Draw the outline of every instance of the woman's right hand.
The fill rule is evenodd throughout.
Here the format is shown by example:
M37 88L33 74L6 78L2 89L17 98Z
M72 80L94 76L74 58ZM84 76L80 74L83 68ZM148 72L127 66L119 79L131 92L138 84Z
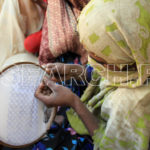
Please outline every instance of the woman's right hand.
M75 107L75 103L76 101L80 101L79 97L73 93L70 89L65 87L61 85L57 85L55 82L51 81L48 77L44 77L43 82L40 84L35 93L35 97L39 99L39 100L43 102L48 106L46 107L61 106L69 106L74 108ZM46 90L45 89L45 86L50 91L52 92L47 93L42 91Z
M56 63L50 63L45 66L46 72L50 75L51 79L52 80L56 82L71 80L69 79L73 78L77 80L84 81L85 79L85 68L83 66L74 64L70 64Z
M45 77L43 81L44 82L40 84L35 93L35 97L37 98L44 103L49 107L54 106L68 106L72 107L81 119L87 128L91 136L95 135L94 134L94 131L99 128L99 123L97 119L95 117L86 107L80 100L78 96L76 95L69 89L60 85L55 84L54 82L49 79L50 78ZM43 90L45 90L45 86L50 90L52 91L51 94L47 94L43 93Z

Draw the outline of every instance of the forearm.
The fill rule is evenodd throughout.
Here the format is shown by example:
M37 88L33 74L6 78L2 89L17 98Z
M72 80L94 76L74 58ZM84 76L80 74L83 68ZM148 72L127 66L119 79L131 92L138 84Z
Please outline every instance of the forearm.
M73 108L81 119L85 125L88 130L90 135L93 136L94 134L94 132L97 128L98 130L99 124L99 123L95 116L89 111L86 107L80 100L77 96L75 99L75 101L72 107L73 107Z

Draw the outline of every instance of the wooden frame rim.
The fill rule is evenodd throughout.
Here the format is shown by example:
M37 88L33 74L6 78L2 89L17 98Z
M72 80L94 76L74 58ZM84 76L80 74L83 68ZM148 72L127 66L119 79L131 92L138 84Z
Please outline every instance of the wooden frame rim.
M43 138L43 137L47 132L50 128L50 126L51 126L54 119L56 115L57 111L57 107L52 107L52 110L51 115L47 124L46 122L47 125L47 128L45 133L42 134L44 135L41 135L38 139L31 143L24 145L16 146L7 144L1 141L0 140L0 145L5 146L12 148L22 148L27 147L34 144ZM19 63L15 63L11 65L10 65L3 69L2 70L0 73L0 75L6 71L10 68L16 66L16 65L29 64L34 65L41 68L41 69L45 71L45 69L41 66L38 64L30 62L17 62Z

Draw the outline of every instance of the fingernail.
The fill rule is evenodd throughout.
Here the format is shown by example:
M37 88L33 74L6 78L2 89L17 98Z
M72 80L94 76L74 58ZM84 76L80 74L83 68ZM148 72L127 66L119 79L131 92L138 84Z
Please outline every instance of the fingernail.
M42 68L46 69L44 68L46 68L46 64L45 64L41 66L43 67Z
M46 72L50 72L48 68L45 69Z

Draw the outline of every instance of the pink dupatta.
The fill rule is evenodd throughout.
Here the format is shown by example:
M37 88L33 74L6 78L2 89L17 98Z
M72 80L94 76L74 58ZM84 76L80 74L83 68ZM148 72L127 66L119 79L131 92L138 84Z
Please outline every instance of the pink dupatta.
M79 5L79 2L75 4L75 1L71 0L67 1L63 0L48 0L48 5L45 19L43 27L42 39L41 44L39 56L39 60L41 64L45 64L54 61L56 57L60 56L68 51L74 52L75 53L81 55L82 59L81 62L85 63L87 59L86 58L87 54L86 52L80 43L78 34L76 30L77 22L77 17L78 17L80 13L81 5ZM87 0L85 0L86 2L83 3L83 7L87 1Z

